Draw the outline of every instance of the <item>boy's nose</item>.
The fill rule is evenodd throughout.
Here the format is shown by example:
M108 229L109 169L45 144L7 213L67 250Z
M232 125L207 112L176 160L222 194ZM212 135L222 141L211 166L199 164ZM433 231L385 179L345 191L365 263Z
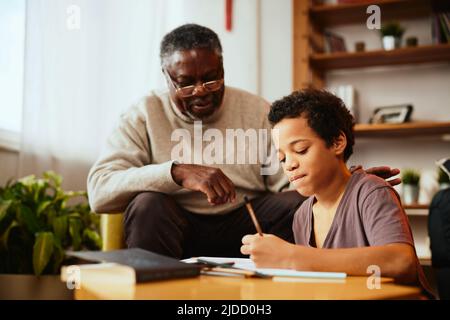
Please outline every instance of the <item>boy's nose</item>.
M286 162L285 167L287 171L291 171L297 169L298 167L299 166L297 161L291 160L286 159Z

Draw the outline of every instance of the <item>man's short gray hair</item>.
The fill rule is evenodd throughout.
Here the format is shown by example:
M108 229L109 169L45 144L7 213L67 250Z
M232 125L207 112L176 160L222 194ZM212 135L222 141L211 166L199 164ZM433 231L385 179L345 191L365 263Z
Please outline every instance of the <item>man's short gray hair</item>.
M221 58L222 54L222 47L217 34L212 30L206 27L195 24L184 24L165 35L161 41L160 52L161 66L165 58L171 55L176 51L196 49L197 48L202 48L209 49L216 52Z

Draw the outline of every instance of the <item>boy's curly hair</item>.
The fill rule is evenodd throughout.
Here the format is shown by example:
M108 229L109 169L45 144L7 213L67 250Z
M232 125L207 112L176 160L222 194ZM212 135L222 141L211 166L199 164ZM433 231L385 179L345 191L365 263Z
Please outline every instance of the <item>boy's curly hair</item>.
M268 117L270 122L273 126L286 118L291 118L304 117L313 131L326 142L326 146L330 147L342 131L347 139L347 145L344 151L344 161L347 161L353 152L354 138L354 118L344 104L343 101L334 95L324 90L310 89L306 89L297 91L274 102L271 107Z

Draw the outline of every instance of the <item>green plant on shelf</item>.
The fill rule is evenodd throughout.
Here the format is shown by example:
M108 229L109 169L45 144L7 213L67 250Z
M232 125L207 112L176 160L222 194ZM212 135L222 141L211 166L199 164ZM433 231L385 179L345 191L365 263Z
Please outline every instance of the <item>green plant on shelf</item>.
M406 169L402 171L402 183L406 185L418 185L420 180L420 174L418 171L411 169Z
M5 187L0 187L0 273L39 274L58 274L65 259L64 250L81 250L85 249L96 250L101 248L101 239L99 233L99 216L91 211L87 199L87 193L83 191L64 191L61 187L62 177L53 172L47 171L40 180L33 175L28 176L13 182L8 182Z
M403 35L405 31L405 29L397 22L389 22L381 26L380 32L381 36L393 36L397 38L401 38Z

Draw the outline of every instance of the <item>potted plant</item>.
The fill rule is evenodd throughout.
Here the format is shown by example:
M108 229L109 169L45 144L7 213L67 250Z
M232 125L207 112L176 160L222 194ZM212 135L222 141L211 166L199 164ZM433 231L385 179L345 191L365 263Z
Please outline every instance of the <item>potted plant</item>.
M381 27L380 32L382 38L382 42L384 50L392 50L396 48L399 48L401 43L401 39L404 33L405 29L397 22L390 22L385 24Z
M449 175L440 168L439 169L438 173L438 177L439 189L441 190L445 189L450 188L450 179Z
M0 187L0 274L34 274L33 277L43 275L59 275L61 266L66 260L64 250L78 250L87 249L96 250L101 248L101 239L99 233L99 216L91 212L85 191L64 191L61 187L62 177L50 171L44 173L43 178L38 179L33 175L25 177L14 182L8 182L5 187ZM76 198L83 200L76 202Z
M404 204L409 205L414 204L418 202L419 189L420 173L415 170L411 169L403 170L402 176L403 190L403 198Z

